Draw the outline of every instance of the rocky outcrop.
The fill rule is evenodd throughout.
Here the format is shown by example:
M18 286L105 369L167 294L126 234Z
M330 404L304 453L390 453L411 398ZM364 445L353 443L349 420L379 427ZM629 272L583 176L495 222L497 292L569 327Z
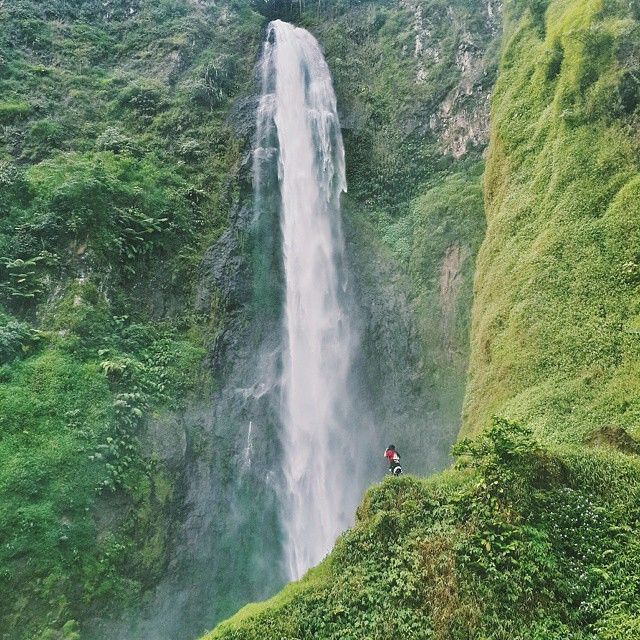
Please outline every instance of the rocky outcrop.
M422 1L410 0L403 4L412 12L415 43L413 54L418 63L415 82L422 83L427 81L434 67L445 61L450 64L448 51L443 50L441 41L442 21L446 21L449 36L454 32L456 39L453 63L458 72L458 78L453 88L449 89L436 110L430 115L428 127L438 138L441 150L457 159L466 154L469 149L484 147L488 141L490 101L492 88L495 78L496 59L495 50L501 23L502 3L498 0L485 0L482 10L472 18L453 2L442 12L431 13Z

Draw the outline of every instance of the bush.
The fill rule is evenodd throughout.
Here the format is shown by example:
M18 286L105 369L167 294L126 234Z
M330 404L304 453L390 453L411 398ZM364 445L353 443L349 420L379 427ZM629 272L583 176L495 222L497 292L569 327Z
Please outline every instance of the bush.
M36 338L33 328L28 324L1 312L0 313L0 365L10 362L18 356L26 354L32 346Z
M118 154L125 154L138 155L140 151L138 144L129 136L116 127L107 127L98 137L96 141L96 150L101 151L109 151Z
M219 56L201 69L198 77L183 87L193 102L208 108L214 108L220 106L233 94L236 87L236 60L231 56Z
M159 113L166 108L167 104L165 97L165 87L161 84L148 81L142 81L129 84L120 94L117 98L117 105L126 113L129 109L139 117L142 124L147 124Z
M50 154L51 152L59 150L64 140L64 127L59 123L49 119L45 119L34 122L30 127L25 136L24 147L24 154L32 160L39 160Z
M25 102L0 102L0 124L10 124L27 116L30 111L30 105Z
M99 266L119 269L123 276L135 275L137 270L145 267L144 258L157 250L168 251L172 242L192 240L194 232L190 225L192 207L187 197L188 186L172 172L148 162L108 152L90 154L64 154L35 166L27 173L28 187L33 195L29 208L20 212L20 219L14 223L14 235L11 239L10 250L14 257L4 258L4 287L13 287L11 295L33 296L41 292L40 267L54 267L59 259L70 261L81 259ZM52 254L34 256L34 252L41 246L48 246ZM19 287L12 275L23 267L24 274L19 273Z

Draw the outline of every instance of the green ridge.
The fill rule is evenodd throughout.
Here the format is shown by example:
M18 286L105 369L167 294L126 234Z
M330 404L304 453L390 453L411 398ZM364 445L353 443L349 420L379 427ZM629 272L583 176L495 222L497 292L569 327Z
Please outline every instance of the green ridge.
M640 422L640 253L640 206L639 147L636 132L640 94L639 77L640 25L628 2L550 2L545 21L530 11L508 25L500 75L494 97L492 137L485 180L487 232L477 263L472 335L472 351L463 434L477 433L496 412L524 422L552 441L576 443L591 429L611 424L637 430ZM512 15L519 4L512 3Z
M341 537L329 557L301 581L291 585L268 602L247 606L207 636L205 640L257 640L262 638L354 640L369 639L461 640L470 638L504 640L633 640L639 632L640 551L637 534L640 457L609 450L544 449L526 428L498 419L480 439L458 444L459 468L425 480L412 477L389 478L368 492L358 511L356 525Z

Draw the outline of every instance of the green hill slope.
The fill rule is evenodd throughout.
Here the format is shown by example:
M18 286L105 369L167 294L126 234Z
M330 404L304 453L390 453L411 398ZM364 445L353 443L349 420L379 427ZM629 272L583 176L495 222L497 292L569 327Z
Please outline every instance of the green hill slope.
M80 2L19 0L0 6L0 123L3 133L0 149L0 575L0 639L77 637L79 622L137 606L166 569L181 496L181 470L186 428L181 416L192 398L211 384L202 366L204 337L219 321L217 308L193 311L199 264L205 248L222 233L237 195L238 144L228 120L229 104L250 79L251 53L258 45L259 17L242 4L232 9L185 2Z
M390 479L369 491L358 511L356 526L341 537L330 556L298 583L290 584L281 594L263 604L249 605L205 638L209 640L259 640L263 638L355 640L370 639L459 640L473 638L509 640L631 640L640 634L640 563L638 539L638 497L640 493L640 456L618 452L562 450L552 454L540 447L526 429L498 420L483 438L458 446L464 468L424 480L409 477Z
M528 11L508 25L500 76L494 98L492 139L485 181L487 232L478 260L473 317L471 366L465 406L464 433L476 433L495 412L524 421L552 441L575 442L591 429L611 424L637 429L640 422L640 191L638 126L640 97L640 30L638 10L626 2L582 2L551 2L546 13Z

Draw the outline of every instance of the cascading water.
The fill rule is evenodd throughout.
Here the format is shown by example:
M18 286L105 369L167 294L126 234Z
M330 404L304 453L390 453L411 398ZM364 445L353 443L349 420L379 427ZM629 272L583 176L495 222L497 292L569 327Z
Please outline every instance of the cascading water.
M295 579L324 557L341 531L349 525L366 480L357 476L352 458L357 428L349 388L356 340L349 314L350 306L344 263L344 245L340 215L340 194L346 190L344 150L330 73L318 43L310 33L278 19L270 24L261 62L262 92L258 110L257 144L254 153L254 184L257 216L277 189L281 230L285 288L283 320L282 373L282 470L285 483L280 502L285 539L285 558L290 578Z

